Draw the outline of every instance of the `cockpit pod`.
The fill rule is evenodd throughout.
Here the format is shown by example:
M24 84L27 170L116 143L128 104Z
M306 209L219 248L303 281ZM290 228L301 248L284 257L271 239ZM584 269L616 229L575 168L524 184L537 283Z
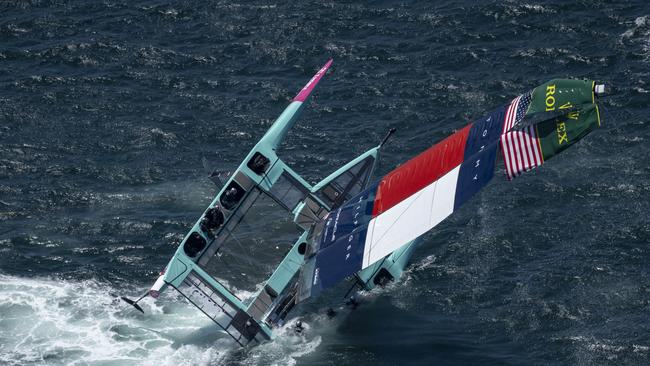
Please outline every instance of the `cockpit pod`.
M213 231L215 231L221 227L225 221L225 217L220 207L218 206L208 208L200 222L199 227L201 232L197 231L192 231L183 244L183 248L186 255L191 258L195 258L205 249L208 244L208 239L214 239L215 235Z
M258 175L262 176L268 170L270 163L270 159L265 156L259 152L255 152L251 159L247 163L247 167L252 171Z
M219 201L223 208L227 210L231 210L235 208L238 203L239 203L246 192L244 188L239 184L236 181L232 180L228 185L221 195Z
M200 222L200 227L203 232L210 238L214 238L214 234L213 231L219 229L222 225L224 223L225 217L220 207L216 206L208 209L203 217Z
M194 230L188 237L185 242L183 246L185 254L190 258L194 258L206 247L207 243L206 239L198 232Z
M247 191L236 179L231 179L230 181L219 197L217 205L213 201L214 206L208 208L199 222L198 229L194 231L188 236L183 244L183 248L186 255L193 259L197 258L203 251L214 239L220 228L223 226L231 211L235 209L245 195ZM247 186L252 184L249 178L245 177L241 172L235 176Z

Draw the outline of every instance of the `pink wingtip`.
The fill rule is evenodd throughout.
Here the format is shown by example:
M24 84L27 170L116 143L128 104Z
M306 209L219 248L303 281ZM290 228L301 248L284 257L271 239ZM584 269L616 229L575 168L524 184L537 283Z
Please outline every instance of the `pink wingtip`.
M296 96L293 100L294 101L304 102L318 83L319 81L331 65L334 59L330 59L310 80L301 90Z

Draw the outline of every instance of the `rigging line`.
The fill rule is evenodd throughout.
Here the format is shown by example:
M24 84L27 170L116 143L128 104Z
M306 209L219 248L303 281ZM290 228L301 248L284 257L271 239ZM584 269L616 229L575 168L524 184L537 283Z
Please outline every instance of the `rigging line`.
M433 204L435 200L435 197L437 190L438 181L435 181L434 184L433 193L432 197L431 208L429 216L429 223L433 222ZM458 181L458 178L457 179Z
M345 299L349 294L359 282L363 283L363 285L367 290L367 285L370 281L381 269L383 264L388 258L389 255L385 256L380 263L379 263L377 268L372 274L369 278L368 281L361 281L357 274L355 274L355 276L357 280L353 285L346 293L344 296ZM393 262L397 261L403 254L404 256L404 252L403 252L393 260ZM417 237L416 239L413 240L417 240Z

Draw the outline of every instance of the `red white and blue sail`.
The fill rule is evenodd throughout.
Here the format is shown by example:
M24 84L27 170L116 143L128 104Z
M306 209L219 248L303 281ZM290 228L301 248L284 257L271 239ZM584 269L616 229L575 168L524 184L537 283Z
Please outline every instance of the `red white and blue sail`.
M496 165L497 151L501 145L508 179L542 164L547 159L561 151L588 133L600 123L593 95L593 82L566 80L553 80L519 97L483 118L468 125L399 167L328 215L312 240L312 255L303 267L302 277L301 299L308 297L373 264L435 227L468 200L492 179ZM542 122L522 127L522 121L529 111L542 117ZM562 101L562 106L573 106L565 113L555 114L554 101ZM575 117L573 121L566 119Z
M506 121L514 126L525 113L526 105L518 98L511 103L494 111L485 117L468 125L394 170L340 208L327 216L325 224L315 244L318 252L311 260L315 261L311 275L312 294L319 289L330 287L342 279L366 268L436 226L489 182L493 176L497 155L498 143Z

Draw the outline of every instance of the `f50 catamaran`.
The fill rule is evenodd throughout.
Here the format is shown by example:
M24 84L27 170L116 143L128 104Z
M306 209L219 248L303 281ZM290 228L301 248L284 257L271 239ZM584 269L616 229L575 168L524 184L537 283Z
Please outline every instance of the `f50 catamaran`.
M353 289L370 290L400 277L418 243L418 238L444 220L488 183L493 177L499 149L502 153L507 178L511 179L542 164L600 126L599 109L595 102L596 96L604 93L604 86L591 81L564 79L551 80L516 98L458 131L392 171L375 183L369 183L382 146L394 130L377 146L360 155L314 186L309 184L278 157L276 152L281 142L296 120L310 94L332 64L331 59L313 76L225 182L214 199L185 237L163 272L150 290L137 300L123 299L142 311L137 302L148 295L156 298L167 288L174 288L239 344L259 343L273 338L273 329L282 325L295 305L348 278L355 282ZM263 225L269 239L291 240L293 244L280 261L268 241L248 237L250 225ZM275 268L269 278L251 276L245 267L229 268L243 256L252 256ZM248 301L243 301L233 293L232 286L247 281L258 284L256 294ZM291 229L273 210L292 215Z

